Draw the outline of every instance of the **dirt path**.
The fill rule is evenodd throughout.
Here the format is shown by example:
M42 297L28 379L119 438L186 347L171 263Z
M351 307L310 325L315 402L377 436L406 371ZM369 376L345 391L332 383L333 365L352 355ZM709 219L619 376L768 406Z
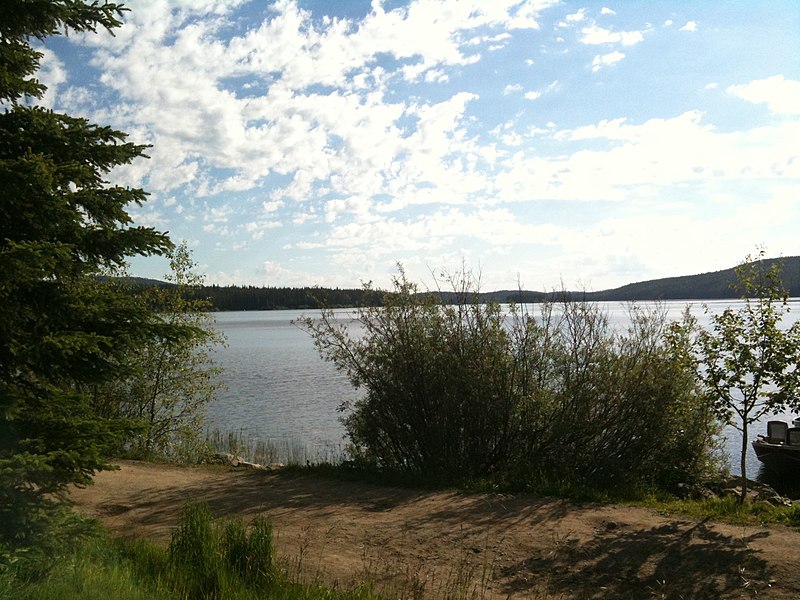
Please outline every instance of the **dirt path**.
M598 505L573 505L561 500L514 496L417 491L334 480L312 475L294 475L122 462L120 471L99 473L94 486L72 493L81 511L101 517L113 532L167 541L183 507L188 501L205 499L216 516L269 516L274 524L278 551L292 575L319 579L333 586L349 586L358 581L372 581L402 597L465 594L493 598L738 598L747 597L800 599L800 532L779 526L765 528L696 522L639 508Z

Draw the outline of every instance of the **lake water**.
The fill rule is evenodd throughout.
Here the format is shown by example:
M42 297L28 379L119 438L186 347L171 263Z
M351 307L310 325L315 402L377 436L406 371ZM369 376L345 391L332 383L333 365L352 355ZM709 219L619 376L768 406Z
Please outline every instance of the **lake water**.
M320 358L309 335L291 322L303 316L316 316L316 311L259 311L215 313L216 327L227 336L227 346L215 350L215 360L224 370L225 386L207 409L209 428L238 433L252 440L268 441L297 455L297 446L304 447L309 460L331 457L341 453L346 443L338 409L342 402L358 399L360 392L353 389L345 375ZM624 303L600 303L614 325L624 326L628 318L628 306ZM739 473L738 456L741 440L739 433L732 430L728 432L727 451L731 459L732 472ZM664 304L671 319L680 319L687 302L669 302ZM690 308L702 325L709 321L701 303L691 303ZM729 306L738 306L730 301L706 302L711 312L720 312ZM748 474L756 474L760 466L750 448L748 460ZM788 319L791 323L800 316L800 300L794 299ZM766 430L762 424L751 426L750 439ZM340 318L347 320L354 311L338 311ZM777 415L781 419L790 420L792 415Z

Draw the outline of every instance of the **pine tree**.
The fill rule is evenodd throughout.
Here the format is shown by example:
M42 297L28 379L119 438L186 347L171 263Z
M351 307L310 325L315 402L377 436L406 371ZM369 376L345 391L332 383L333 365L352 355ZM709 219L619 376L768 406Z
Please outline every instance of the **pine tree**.
M133 425L125 420L100 418L93 410L87 390L125 375L122 357L157 335L177 340L192 333L153 319L151 311L115 286L98 283L98 274L121 267L129 256L165 253L173 246L166 235L151 228L134 226L126 208L146 201L145 191L112 185L104 179L113 168L141 157L146 147L127 142L125 133L33 105L46 89L35 78L41 56L31 45L32 40L70 31L91 31L119 27L123 8L117 4L68 0L5 0L0 25L0 198L0 551L35 545L38 533L65 504L64 494L69 484L87 485L93 472L107 467L107 452Z

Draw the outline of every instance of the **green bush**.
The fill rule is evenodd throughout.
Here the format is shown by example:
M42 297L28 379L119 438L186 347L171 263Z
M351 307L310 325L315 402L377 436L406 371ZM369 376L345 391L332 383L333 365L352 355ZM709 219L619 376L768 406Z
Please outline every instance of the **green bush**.
M526 416L519 446L522 451L515 462L516 474L542 475L546 480L560 479L568 483L610 488L649 485L670 489L679 483L701 478L713 465L711 450L717 426L709 406L695 393L695 381L683 358L685 351L683 340L668 337L665 313L660 309L645 310L632 305L626 331L615 331L598 305L568 300L539 306L539 319L526 315L519 320L526 337L519 353L527 373L522 403Z
M335 322L332 313L326 313L321 321L305 320L322 354L348 373L353 384L366 390L364 398L356 402L353 412L344 421L355 452L387 468L442 477L478 476L504 467L518 432L513 376L513 357L509 352L509 338L499 306L481 304L467 300L472 292L466 287L461 289L466 301L444 308L433 295L417 293L417 288L402 275L396 282L396 294L387 295L384 308L361 308L359 321L363 329L363 337L351 336L347 326Z
M228 565L241 579L259 589L267 589L275 580L274 551L272 540L272 526L264 517L258 517L251 523L249 535L241 520L232 520L225 525L223 546Z
M503 479L519 488L532 481L551 481L567 487L586 485L608 487L652 485L665 488L701 477L709 466L716 423L707 405L695 392L695 381L686 361L686 339L667 335L665 312L632 308L629 329L618 333L597 304L565 300L537 305L536 316L521 306L502 307L478 302L477 286L466 273L449 278L455 303L443 305L444 294L420 293L401 271L381 308L360 308L356 327L336 320L333 312L324 312L320 320L303 320L321 354L346 373L354 386L364 388L364 396L352 405L341 406L354 457L385 469L448 480Z

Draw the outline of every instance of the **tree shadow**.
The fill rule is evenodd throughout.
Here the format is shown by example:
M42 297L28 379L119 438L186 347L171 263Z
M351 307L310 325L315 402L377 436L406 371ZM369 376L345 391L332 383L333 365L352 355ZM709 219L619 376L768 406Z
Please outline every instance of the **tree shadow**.
M752 540L769 536L769 532L760 532L750 536L732 537L713 530L703 521L699 523L673 522L646 530L621 531L612 522L605 531L599 531L593 541L581 544L567 538L540 555L532 556L503 570L504 590L508 595L522 593L531 586L530 581L547 581L550 593L576 595L582 598L704 598L713 599L759 593L770 585L766 570L768 564L747 546Z

